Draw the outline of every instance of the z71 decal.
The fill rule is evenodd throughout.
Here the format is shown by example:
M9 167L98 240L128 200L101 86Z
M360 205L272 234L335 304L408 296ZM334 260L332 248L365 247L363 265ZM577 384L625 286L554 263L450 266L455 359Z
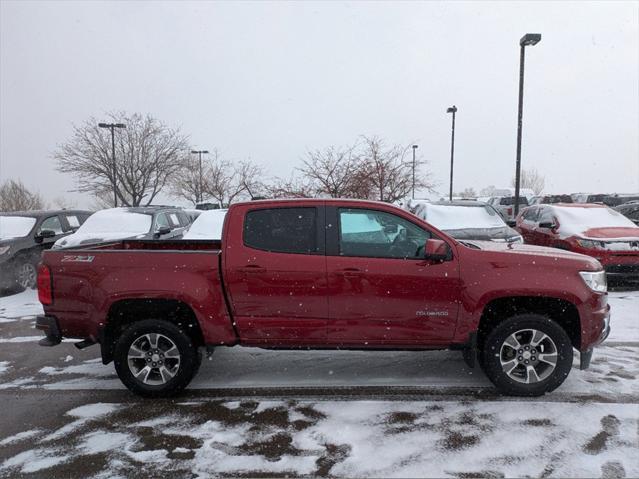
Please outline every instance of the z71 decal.
M75 262L88 263L93 262L95 256L91 255L66 255L62 258L61 262Z

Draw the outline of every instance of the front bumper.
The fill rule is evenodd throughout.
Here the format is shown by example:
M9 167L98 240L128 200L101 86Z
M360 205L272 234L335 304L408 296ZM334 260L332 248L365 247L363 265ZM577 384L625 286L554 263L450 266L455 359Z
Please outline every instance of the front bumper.
M50 347L61 343L62 338L56 317L48 316L44 316L38 316L36 319L36 328L44 332L45 333L45 337L39 341L39 345Z
M593 352L593 347L599 345L605 341L609 335L611 330L610 325L610 309L608 305L607 312L603 318L601 329L599 336L591 348L585 351L580 351L580 369L583 370L588 369L592 358Z

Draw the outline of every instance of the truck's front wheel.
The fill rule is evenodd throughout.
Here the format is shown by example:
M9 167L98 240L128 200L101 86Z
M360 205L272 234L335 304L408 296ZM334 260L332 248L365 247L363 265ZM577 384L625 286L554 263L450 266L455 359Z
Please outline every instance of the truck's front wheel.
M199 368L201 357L189 336L175 325L167 321L151 319L135 322L125 330L116 342L114 353L114 362L117 373L121 380L131 391L142 396L151 397L163 397L175 395L187 386Z
M552 391L562 384L570 372L573 358L571 341L564 329L547 317L534 314L523 314L512 317L497 325L490 333L483 344L481 363L486 374L499 390L507 395L526 396L539 396Z

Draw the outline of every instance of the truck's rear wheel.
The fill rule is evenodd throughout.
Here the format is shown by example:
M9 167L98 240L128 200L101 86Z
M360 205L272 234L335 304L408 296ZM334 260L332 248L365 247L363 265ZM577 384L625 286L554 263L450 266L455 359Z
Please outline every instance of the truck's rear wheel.
M486 339L482 348L482 366L487 376L503 394L521 396L539 396L552 391L562 384L568 375L572 366L573 357L571 341L564 329L547 317L534 314L522 314L510 318L495 326Z
M125 330L116 342L114 354L114 362L117 373L121 380L131 391L142 396L151 397L173 396L183 390L190 382L199 368L201 360L201 355L189 336L175 325L167 321L154 319L135 322Z

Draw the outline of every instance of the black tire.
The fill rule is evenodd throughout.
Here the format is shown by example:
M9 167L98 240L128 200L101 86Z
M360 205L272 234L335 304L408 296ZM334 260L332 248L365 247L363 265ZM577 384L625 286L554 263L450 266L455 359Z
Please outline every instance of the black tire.
M496 325L487 337L482 346L480 363L484 372L501 393L514 396L539 396L552 391L562 384L570 372L573 360L573 349L570 339L564 329L548 317L535 314L520 314L512 317ZM549 340L545 339L534 347L535 340L528 341L529 350L523 350L527 341L534 336L533 330L545 334ZM518 333L521 349L514 348L511 336ZM541 355L551 361L556 357L556 362L553 369L551 364L541 359ZM510 374L505 371L515 364ZM535 373L529 372L530 367L535 368ZM530 379L530 383L523 382ZM514 351L515 356L511 357Z
M125 329L116 342L114 352L114 363L117 374L126 387L134 393L144 397L171 397L185 389L197 372L201 363L201 353L188 335L174 324L164 320L150 319L135 322ZM133 345L136 351L148 352L143 345L148 345L148 351L160 351L164 353L172 351L174 346L177 350L180 358L165 356L159 357L161 353L148 358L128 358ZM158 335L149 338L155 338L157 349L153 349L150 342L144 338L148 335ZM134 370L138 371L140 378L136 378ZM165 379L165 375L174 374L169 379ZM149 361L157 357L158 363ZM141 371L146 368L150 369L148 373ZM146 375L147 383L142 377ZM163 365L164 369L159 371Z

